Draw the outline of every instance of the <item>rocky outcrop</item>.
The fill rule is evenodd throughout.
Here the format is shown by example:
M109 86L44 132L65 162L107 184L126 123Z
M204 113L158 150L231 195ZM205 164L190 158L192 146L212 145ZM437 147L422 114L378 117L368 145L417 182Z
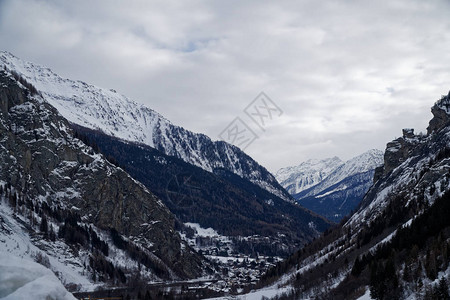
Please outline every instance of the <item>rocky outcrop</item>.
M447 96L442 96L440 100L436 102L434 106L431 109L433 116L434 117L430 120L429 125L427 129L428 134L430 134L434 131L437 131L445 127L450 124L450 120L449 116L450 110L450 90Z
M374 177L374 181L379 178L381 174L386 175L402 163L411 155L414 148L419 143L423 136L415 135L414 133L414 129L406 128L408 129L403 129L403 136L392 141L387 144L385 153L384 158L383 173L380 169L376 174L376 177Z
M368 207L372 209L378 208L374 203L378 201L387 203L389 195L397 193L401 190L406 191L411 194L410 198L415 200L420 199L434 199L448 189L448 176L446 175L450 169L449 163L450 151L450 142L449 138L450 126L449 120L450 106L449 96L445 96L435 103L432 109L433 117L430 123L428 135L415 135L413 129L403 129L403 136L387 144L382 172L378 169L374 177L374 184L368 192L362 202L361 209ZM365 215L370 217L371 213L366 212ZM358 215L354 215L352 218L357 219Z
M139 183L132 179L127 173L111 164L102 157L73 136L68 122L51 106L38 97L30 97L30 92L5 72L0 71L0 106L1 110L0 129L0 181L10 183L19 193L37 201L45 201L52 207L60 207L77 212L85 223L92 224L101 229L115 228L118 232L155 254L171 271L177 278L192 278L201 275L202 259L182 242L175 230L175 218L160 200Z
M420 135L414 135L414 129L406 128L408 129L403 129L403 136L388 143L385 151L383 168L375 171L374 182L384 175L386 175L400 165L407 159L413 155L417 155L417 145L427 137ZM436 132L450 125L450 93L446 96L444 96L434 104L431 110L433 117L430 121L427 130L427 134L430 135L434 132Z

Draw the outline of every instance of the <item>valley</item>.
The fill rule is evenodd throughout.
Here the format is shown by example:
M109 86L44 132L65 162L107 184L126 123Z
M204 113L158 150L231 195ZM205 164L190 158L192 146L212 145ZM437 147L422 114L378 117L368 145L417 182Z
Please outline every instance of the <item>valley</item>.
M77 297L118 297L122 299L259 298L269 296L275 299L402 299L448 299L450 233L449 214L450 184L450 94L441 96L430 109L433 115L425 134L415 134L412 128L403 129L402 136L387 143L385 152L370 150L344 162L337 157L321 160L309 160L297 166L280 169L275 176L237 147L175 126L154 111L112 91L60 77L47 68L23 61L4 51L0 56L2 67L0 74L0 166L0 270L11 270L11 277L2 280L11 283L4 294L12 299L31 292L34 283L44 288L43 295L57 299L73 299ZM13 263L7 263L7 255L14 257Z

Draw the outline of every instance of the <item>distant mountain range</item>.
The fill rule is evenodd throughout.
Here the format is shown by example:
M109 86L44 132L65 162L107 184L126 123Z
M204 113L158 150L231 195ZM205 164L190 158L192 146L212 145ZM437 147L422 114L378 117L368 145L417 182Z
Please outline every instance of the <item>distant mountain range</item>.
M322 160L310 160L293 167L282 168L275 175L283 187L303 206L333 221L338 221L355 209L358 205L373 182L374 173L376 168L383 164L383 152L379 150L370 150L345 162L337 157L329 158Z

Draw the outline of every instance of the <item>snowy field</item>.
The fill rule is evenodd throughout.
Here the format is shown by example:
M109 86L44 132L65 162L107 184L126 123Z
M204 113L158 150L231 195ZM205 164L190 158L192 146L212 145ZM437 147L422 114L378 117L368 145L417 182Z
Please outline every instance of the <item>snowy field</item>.
M0 253L0 298L6 300L18 300L22 299L45 300L57 299L60 300L75 300L76 298L64 288L62 284L52 271L35 262L17 257L9 253Z

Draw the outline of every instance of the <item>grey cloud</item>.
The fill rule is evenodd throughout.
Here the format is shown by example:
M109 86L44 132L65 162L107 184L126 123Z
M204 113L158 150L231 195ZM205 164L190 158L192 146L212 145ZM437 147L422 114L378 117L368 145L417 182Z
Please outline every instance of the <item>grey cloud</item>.
M250 1L246 2L230 1L66 1L8 0L0 2L0 48L8 50L24 59L49 66L61 75L90 82L108 88L113 88L158 111L175 123L197 132L203 132L215 138L227 124L241 113L260 91L265 91L286 113L278 120L273 122L255 143L247 148L247 152L272 171L283 166L297 164L304 159L338 155L345 159L374 147L383 149L388 141L399 135L402 127L415 127L419 131L424 130L430 117L429 108L441 94L446 94L449 88L450 38L449 1L321 1Z

